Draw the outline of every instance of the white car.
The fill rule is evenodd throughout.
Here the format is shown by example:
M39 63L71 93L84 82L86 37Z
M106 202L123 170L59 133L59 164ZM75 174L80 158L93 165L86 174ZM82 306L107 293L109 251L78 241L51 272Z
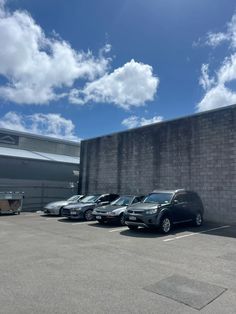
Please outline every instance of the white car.
M54 215L61 216L62 210L63 207L70 204L75 204L79 202L84 196L82 195L73 195L73 196L66 200L58 201L49 203L45 205L43 209L44 213L50 215Z

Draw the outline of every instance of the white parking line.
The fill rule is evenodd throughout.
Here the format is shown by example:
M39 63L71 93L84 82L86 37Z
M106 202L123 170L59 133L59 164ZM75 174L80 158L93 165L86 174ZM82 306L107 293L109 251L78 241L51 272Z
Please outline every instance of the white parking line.
M121 227L123 228L118 228L110 230L108 231L111 232L117 232L127 230L128 227Z
M217 230L225 228L227 228L231 227L230 225L227 225L218 227L210 229L209 229L202 231L194 233L187 234L185 235L178 236L171 238L165 239L162 241L167 242L172 241L187 237L194 236L199 234L204 233L211 231Z
M51 217L49 218L44 219L46 220L58 220L60 218L58 217Z
M88 224L86 225L97 223L94 221L84 221L86 222L81 222L71 223L71 225L79 225Z
M38 216L38 215L34 213L35 214L23 214L24 217L33 217Z

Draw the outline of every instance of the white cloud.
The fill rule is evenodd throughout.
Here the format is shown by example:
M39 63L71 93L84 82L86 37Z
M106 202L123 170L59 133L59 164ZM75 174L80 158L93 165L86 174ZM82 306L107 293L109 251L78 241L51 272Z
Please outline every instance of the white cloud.
M229 38L227 34L225 33L215 33L209 32L207 36L206 44L215 48L215 47L219 46L222 42L230 40L229 39Z
M209 72L209 65L207 64L203 64L201 70L202 74L200 78L199 79L199 83L203 88L205 90L209 90L211 86L213 86L215 82L214 78L210 78L209 75L208 70Z
M159 122L163 121L163 117L161 116L154 116L153 118L147 119L142 117L142 118L135 116L130 116L122 121L122 125L128 128L129 129L133 128L147 125L155 123L159 123Z
M68 42L64 41L57 34L53 37L47 37L42 29L33 19L29 13L20 11L10 12L5 8L3 0L0 0L0 75L6 79L6 83L0 86L0 98L16 103L23 104L46 104L64 97L68 97L69 101L76 104L84 104L88 102L99 102L110 103L127 109L131 106L140 106L145 104L145 102L153 100L159 83L159 79L153 75L152 67L148 65L136 62L132 60L109 74L111 59L106 55L111 49L111 45L106 45L99 52L98 57L95 57L91 52L75 51ZM75 86L82 86L79 89Z
M202 64L202 73L198 83L205 89L205 94L200 102L198 103L197 108L198 111L203 111L226 106L231 105L236 103L236 90L233 90L233 88L229 88L228 84L236 80L236 53L232 52L230 56L225 58L218 70L210 78L209 71L209 64ZM208 33L208 44L215 47L223 41L225 40L229 41L229 44L232 50L236 49L236 14L232 18L231 22L227 24L227 29L226 33Z
M216 33L210 32L207 34L206 44L215 48L216 47L220 45L222 43L226 41L230 42L230 45L232 49L236 49L236 14L234 14L230 22L228 24L227 22L227 27L226 32L220 32Z
M19 114L15 112L7 112L4 116L0 118L0 128L3 128L20 131L36 134L59 138L67 140L77 141L81 140L75 134L75 127L72 121L64 118L59 114L47 114L37 113L30 115L25 115Z
M218 85L210 89L205 95L197 107L198 111L202 111L209 110L226 106L234 104L236 104L236 93L227 88L223 85L222 84L218 84Z
M0 74L6 78L7 84L0 87L0 96L5 99L16 103L33 104L44 104L66 95L57 90L63 87L70 88L77 79L82 79L93 80L102 75L107 71L110 60L103 55L111 49L109 45L105 46L98 58L95 58L91 52L76 51L72 49L69 43L59 39L46 37L40 26L36 24L32 18L27 12L17 11L10 13L5 9L1 1L0 10Z
M159 79L153 75L153 71L151 66L131 60L123 66L115 70L111 73L105 75L97 80L86 84L85 88L82 90L72 90L70 97L70 101L73 103L83 104L91 101L95 102L112 103L125 109L128 109L132 106L141 106L145 104L145 102L153 100L159 83Z

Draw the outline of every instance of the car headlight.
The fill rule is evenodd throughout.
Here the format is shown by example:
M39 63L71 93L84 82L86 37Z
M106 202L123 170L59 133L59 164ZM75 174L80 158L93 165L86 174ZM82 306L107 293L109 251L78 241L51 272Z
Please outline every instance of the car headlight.
M108 212L107 215L110 216L116 216L116 213L114 212Z
M146 211L146 214L156 214L158 210L157 208L155 209L151 209Z

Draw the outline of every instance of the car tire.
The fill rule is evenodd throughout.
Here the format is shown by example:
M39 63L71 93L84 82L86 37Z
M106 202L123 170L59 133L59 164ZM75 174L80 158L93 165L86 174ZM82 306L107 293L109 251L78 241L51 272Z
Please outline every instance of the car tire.
M194 226L198 227L202 226L203 222L203 217L201 213L199 212L198 212L195 217L194 220Z
M94 218L92 214L92 211L94 210L89 209L85 211L84 216L84 217L86 221L92 221Z
M104 223L105 225L105 221L103 220L97 220L98 223L103 225Z
M138 226L130 225L128 225L128 228L133 231L137 230L138 228Z
M60 208L59 212L59 216L62 217L62 212L63 208Z
M169 216L165 216L161 219L160 224L160 229L163 234L168 234L170 231L172 227L172 222L170 217Z
M123 226L127 225L125 223L125 217L123 212L121 215L120 213L119 220L120 224Z

